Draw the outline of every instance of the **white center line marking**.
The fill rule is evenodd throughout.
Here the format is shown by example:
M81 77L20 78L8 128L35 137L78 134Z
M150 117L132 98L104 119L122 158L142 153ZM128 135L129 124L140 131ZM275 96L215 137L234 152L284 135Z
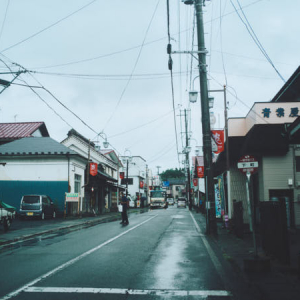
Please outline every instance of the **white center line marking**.
M106 288L84 288L74 287L70 288L66 287L29 287L24 290L24 292L41 293L78 293L101 294L118 294L141 295L164 296L201 296L205 297L212 296L231 296L230 292L222 290L193 290L189 291L185 290L167 290L161 289L153 290L155 289L148 290L128 289L110 288L112 289Z
M154 215L154 216L135 226L110 239L103 243L84 253L74 258L52 270L43 275L28 283L22 287L8 294L1 298L0 299L1 300L7 300L18 295L20 293L26 289L34 285L44 279L72 265L80 260L112 242L133 230L139 227L148 222L157 216L158 215Z

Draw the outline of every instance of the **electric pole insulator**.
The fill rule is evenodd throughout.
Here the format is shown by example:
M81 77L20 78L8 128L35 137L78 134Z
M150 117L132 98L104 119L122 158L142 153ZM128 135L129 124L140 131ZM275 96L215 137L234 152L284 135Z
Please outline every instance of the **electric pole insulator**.
M171 72L172 68L173 62L171 57L170 56L168 63L168 67Z
M172 46L173 45L169 44L167 46L167 54L171 54L172 50Z

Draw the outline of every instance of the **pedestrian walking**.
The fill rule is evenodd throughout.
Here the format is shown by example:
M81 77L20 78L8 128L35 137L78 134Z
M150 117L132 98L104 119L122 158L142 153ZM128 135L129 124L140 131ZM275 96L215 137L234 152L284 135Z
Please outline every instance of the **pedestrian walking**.
M128 219L127 210L129 206L129 201L127 197L125 196L123 192L121 192L120 195L120 203L122 206L122 222L120 224L128 225L129 223Z

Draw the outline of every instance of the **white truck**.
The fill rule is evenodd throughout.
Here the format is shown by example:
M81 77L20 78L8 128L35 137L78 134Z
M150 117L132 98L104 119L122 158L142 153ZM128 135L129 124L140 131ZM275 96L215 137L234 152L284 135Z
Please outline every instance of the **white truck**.
M157 190L151 190L150 193L150 208L166 208L166 192L161 189Z
M8 230L14 218L15 218L16 210L15 208L7 204L2 201L0 201L0 223L3 224L5 233Z

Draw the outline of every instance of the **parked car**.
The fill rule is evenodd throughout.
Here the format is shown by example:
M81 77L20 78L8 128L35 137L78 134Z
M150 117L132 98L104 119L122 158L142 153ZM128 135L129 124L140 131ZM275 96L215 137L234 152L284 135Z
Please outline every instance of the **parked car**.
M2 201L0 201L0 223L3 224L5 233L8 230L11 224L11 223L15 217L15 211L16 211L15 207L13 207L7 204Z
M56 212L53 201L52 201L50 197L46 195L24 195L21 200L20 209L19 213L21 218L28 217L38 217L44 220L46 216L54 218L56 217Z
M174 199L175 198L167 198L167 201L168 205L174 205L175 204Z
M182 207L186 208L187 204L187 199L183 197L179 197L177 201L177 207L180 208L178 207Z

